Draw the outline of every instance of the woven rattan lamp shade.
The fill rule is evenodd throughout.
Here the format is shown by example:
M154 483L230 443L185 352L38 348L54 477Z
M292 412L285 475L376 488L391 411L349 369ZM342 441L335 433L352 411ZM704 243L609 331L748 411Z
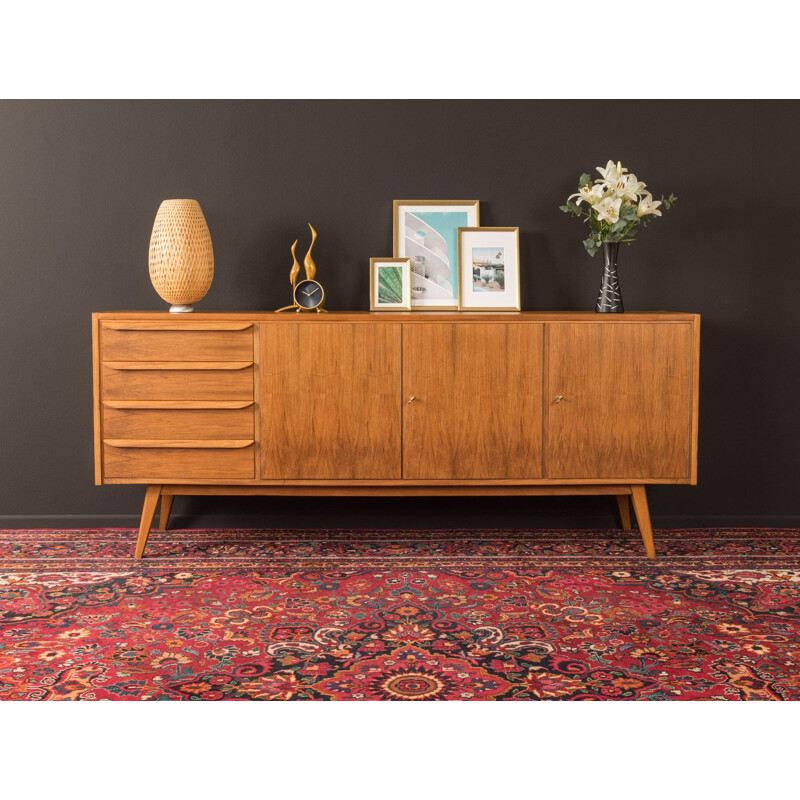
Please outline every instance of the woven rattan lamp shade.
M205 218L198 202L190 199L170 199L162 201L156 216L150 241L149 258L149 269L151 281L158 294L166 301L172 304L170 311L193 311L192 304L202 299L208 291L213 280L214 268L213 248L209 230Z

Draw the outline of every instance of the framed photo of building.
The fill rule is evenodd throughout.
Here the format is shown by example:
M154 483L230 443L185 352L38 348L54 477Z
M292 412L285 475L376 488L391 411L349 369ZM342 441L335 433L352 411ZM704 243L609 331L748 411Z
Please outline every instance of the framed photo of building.
M459 310L520 311L519 229L515 227L509 228L493 227L489 228L463 227L458 229L459 299Z
M394 205L394 256L398 258L409 258L411 265L411 306L413 310L457 310L459 306L458 252L458 228L479 226L479 200L458 201L448 200L395 200Z
M371 311L388 310L411 310L410 258L370 258L370 307Z

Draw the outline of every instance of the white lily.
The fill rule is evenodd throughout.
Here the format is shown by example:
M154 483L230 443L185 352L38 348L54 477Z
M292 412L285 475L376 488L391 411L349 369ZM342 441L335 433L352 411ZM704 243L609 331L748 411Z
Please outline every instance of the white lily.
M618 198L606 197L594 206L594 210L597 212L598 218L610 224L613 224L618 221L620 208L622 203L622 198Z
M604 187L599 185L591 186L585 185L580 188L579 192L572 195L568 198L568 201L577 198L576 203L578 206L584 201L593 206L603 198L604 192Z
M638 204L636 213L638 218L648 215L662 216L662 212L657 209L663 203L660 201L654 201L651 193L647 192Z
M614 195L636 203L646 187L646 184L638 180L634 174L627 174L620 177L612 189Z
M600 184L604 183L610 187L615 185L627 170L622 165L619 161L615 164L613 161L609 160L604 168L598 166L596 169L602 177L602 180L597 180L596 183Z

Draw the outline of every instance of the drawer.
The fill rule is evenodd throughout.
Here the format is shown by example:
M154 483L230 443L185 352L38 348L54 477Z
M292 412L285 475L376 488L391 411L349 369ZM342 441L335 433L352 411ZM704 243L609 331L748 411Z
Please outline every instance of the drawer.
M110 401L103 404L103 437L109 439L172 439L177 438L200 439L254 439L254 403L249 401Z
M103 446L104 477L146 480L150 482L161 480L172 482L193 479L225 480L254 478L255 448L252 440L208 440L204 442L180 441L157 442L153 440L113 440L105 439Z
M231 360L254 361L254 326L250 323L220 323L213 328L185 323L167 325L155 323L129 323L113 322L100 324L100 356L103 361L217 361Z
M104 362L101 368L101 400L254 400L253 367L251 363L233 361L229 362L161 362Z

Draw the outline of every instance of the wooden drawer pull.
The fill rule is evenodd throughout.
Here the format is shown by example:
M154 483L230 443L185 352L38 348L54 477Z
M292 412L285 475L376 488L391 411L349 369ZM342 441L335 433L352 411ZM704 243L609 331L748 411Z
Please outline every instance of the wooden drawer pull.
M102 325L105 329L127 331L162 331L166 332L187 331L201 331L206 332L223 331L239 331L253 328L253 323L212 323L205 325L201 323L188 324L184 323L180 324L165 325L161 323L113 323L103 322Z
M103 362L105 366L115 370L130 371L175 370L241 370L251 366L253 361L233 361L219 362L215 361L201 362L180 361L182 362Z
M186 449L238 449L247 447L255 443L253 439L235 440L163 440L104 439L104 444L118 448L152 448L173 449L177 448Z
M255 401L155 401L104 401L103 405L108 408L121 409L125 410L134 409L184 410L209 410L224 409L233 410L246 408L253 405Z

